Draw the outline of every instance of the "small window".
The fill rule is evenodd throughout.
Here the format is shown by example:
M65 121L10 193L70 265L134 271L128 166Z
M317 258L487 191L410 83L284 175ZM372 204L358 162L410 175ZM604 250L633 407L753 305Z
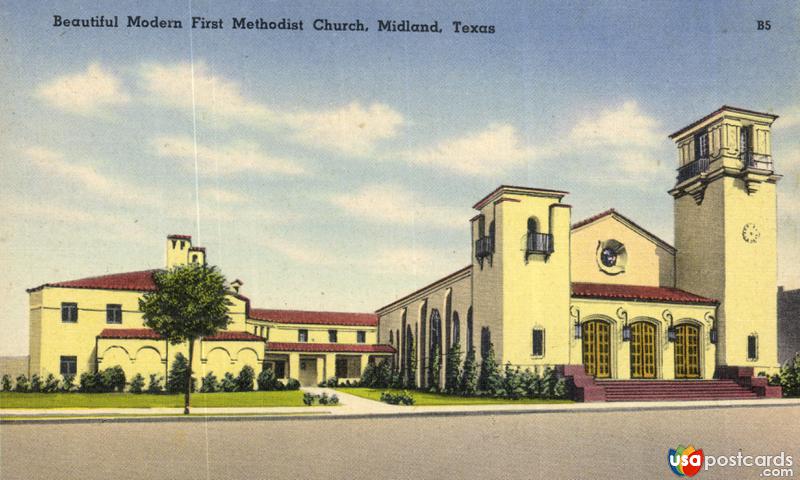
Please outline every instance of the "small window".
M107 304L106 313L106 322L109 324L122 324L122 306L118 304Z
M198 261L198 256L197 254L193 254L192 257L192 263L197 263Z
M60 356L60 375L71 375L73 376L77 374L77 356Z
M308 330L304 329L302 329L298 331L298 341L303 343L308 342Z
M357 331L357 343L366 343L366 332L364 331Z
M65 302L61 304L61 315L63 323L77 323L78 319L78 308L77 303L69 303Z
M330 330L328 331L329 343L337 343L338 339L338 334L337 330Z
M348 378L348 365L347 358L336 358L335 363L335 374L337 378Z
M180 248L182 251L185 247L185 243L186 242L182 241L180 243Z
M748 360L758 360L758 342L757 335L749 335L747 343L747 350Z
M263 326L259 327L260 331L260 332L259 336L264 337L264 328Z
M286 377L286 362L284 361L275 361L274 364L274 368L273 368L276 378L281 378L281 379Z
M540 357L544 356L544 329L533 329L532 336L532 355L535 356Z
M708 158L709 154L708 133L706 132L702 132L695 137L695 153L696 159L704 158Z
M752 130L752 126L743 126L740 130L740 152L743 154L752 151L752 136L751 134Z

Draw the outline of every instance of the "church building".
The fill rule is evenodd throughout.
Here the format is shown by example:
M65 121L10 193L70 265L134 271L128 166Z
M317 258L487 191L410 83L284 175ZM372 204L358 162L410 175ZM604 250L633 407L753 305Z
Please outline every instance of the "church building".
M551 366L572 379L585 399L601 399L623 380L659 381L729 379L758 388L759 394L780 394L753 375L760 372L773 373L778 369L776 296L777 266L776 174L772 163L770 131L775 115L725 106L670 135L678 147L677 181L669 190L674 206L675 245L671 245L625 215L613 209L574 223L565 191L501 185L476 203L470 225L472 253L469 265L379 309L379 341L395 347L399 367L415 377L418 386L428 387L431 355L438 355L442 382L448 353L457 342L461 351L474 348L479 359L492 347L500 363L540 371Z

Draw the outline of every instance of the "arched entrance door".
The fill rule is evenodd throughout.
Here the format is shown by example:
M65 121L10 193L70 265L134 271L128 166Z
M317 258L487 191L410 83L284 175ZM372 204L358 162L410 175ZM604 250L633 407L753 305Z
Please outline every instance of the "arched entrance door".
M681 379L700 378L699 336L699 327L689 324L681 324L676 327L676 339L674 347L675 357L675 377Z
M587 374L591 375L597 378L611 378L611 368L610 327L609 323L598 320L594 320L584 323L582 337L583 363Z
M649 379L656 378L656 325L646 322L636 322L631 325L630 357L631 369L631 378L638 378Z

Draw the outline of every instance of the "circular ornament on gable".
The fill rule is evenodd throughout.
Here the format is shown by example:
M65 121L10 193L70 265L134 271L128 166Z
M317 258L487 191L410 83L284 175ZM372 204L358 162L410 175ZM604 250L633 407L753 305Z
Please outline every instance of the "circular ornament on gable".
M596 258L597 263L601 271L609 275L616 275L624 272L627 264L627 252L623 243L613 239L598 242Z
M743 226L742 233L742 237L744 241L748 243L753 244L757 242L761 234L757 226L753 223L747 223Z

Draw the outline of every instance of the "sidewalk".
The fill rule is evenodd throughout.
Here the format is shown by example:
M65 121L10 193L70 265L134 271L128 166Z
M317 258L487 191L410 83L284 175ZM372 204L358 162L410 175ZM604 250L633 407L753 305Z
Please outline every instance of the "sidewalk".
M53 423L139 421L184 421L282 419L330 419L417 416L450 416L603 412L665 410L777 407L800 408L800 399L776 399L697 401L613 402L561 404L519 404L408 406L390 405L341 392L330 388L308 388L302 390L317 395L324 392L330 395L336 394L340 400L339 406L228 408L193 408L190 416L182 416L182 408L77 409L0 409L0 423Z

